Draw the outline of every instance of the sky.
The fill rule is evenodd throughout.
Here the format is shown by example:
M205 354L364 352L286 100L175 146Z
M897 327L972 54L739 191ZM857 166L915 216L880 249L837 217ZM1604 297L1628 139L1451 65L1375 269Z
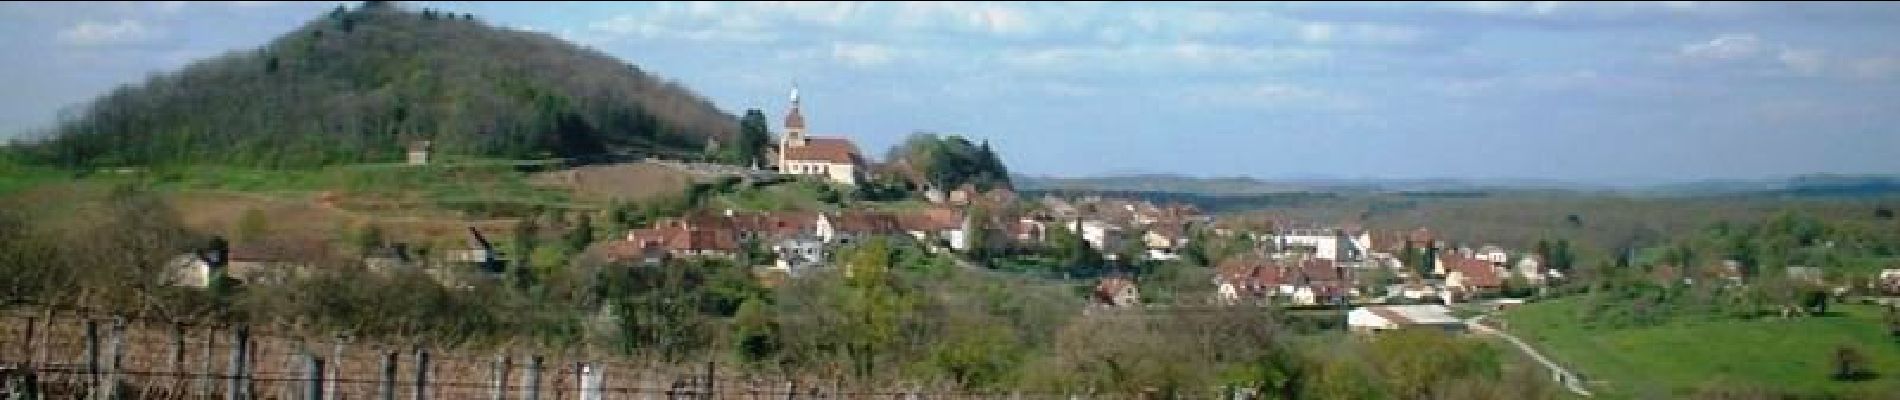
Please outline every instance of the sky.
M1900 174L1900 40L1900 3L1511 2L1376 3L986 3L661 2L605 3L410 2L406 6L470 13L495 26L550 34L614 56L695 90L731 114L758 107L777 122L796 83L813 134L849 137L874 157L915 131L950 133L991 142L1015 173L1050 176L1162 173L1209 177L1550 179L1592 183L1647 183L1728 178L1772 178L1811 173ZM333 2L133 2L0 3L0 77L0 137L44 128L108 90L221 53L254 48L337 5Z

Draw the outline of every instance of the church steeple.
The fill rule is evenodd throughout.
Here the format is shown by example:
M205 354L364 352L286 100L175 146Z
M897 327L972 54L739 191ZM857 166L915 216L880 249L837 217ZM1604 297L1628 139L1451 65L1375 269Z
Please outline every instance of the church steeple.
M805 130L806 126L804 118L800 109L800 100L797 87L794 83L790 96L791 106L785 120L786 137L784 143L789 146L803 146L805 143Z

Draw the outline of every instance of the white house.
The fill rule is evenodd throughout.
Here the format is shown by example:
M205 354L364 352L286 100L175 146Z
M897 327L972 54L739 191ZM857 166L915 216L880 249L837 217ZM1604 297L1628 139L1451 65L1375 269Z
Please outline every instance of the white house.
M1080 234L1085 241L1098 251L1112 256L1114 249L1119 248L1122 238L1122 228L1099 220L1083 220L1071 224L1071 230Z
M1298 249L1311 251L1315 258L1331 260L1356 260L1363 259L1370 248L1371 239L1369 233L1361 231L1356 234L1341 229L1323 228L1321 229L1289 229L1273 234L1272 240L1283 249Z
M197 254L188 253L176 256L167 263L167 281L173 285L189 287L204 288L210 286L213 275L211 265Z
M1541 285L1545 283L1546 277L1544 270L1539 259L1534 255L1528 255L1518 260L1514 268L1516 274L1534 285Z
M1465 329L1464 322L1450 315L1450 310L1442 305L1390 305L1386 306L1371 306L1356 308L1348 312L1348 325L1352 331L1367 333L1413 327L1431 328L1454 332L1460 332Z
M1509 262L1509 254L1505 250L1498 246L1494 245L1485 245L1480 247L1472 257L1490 262L1496 265L1504 265Z
M797 277L818 266L822 266L827 258L827 254L824 241L814 236L796 236L778 239L772 243L771 249L776 259L772 268L784 272L788 276Z

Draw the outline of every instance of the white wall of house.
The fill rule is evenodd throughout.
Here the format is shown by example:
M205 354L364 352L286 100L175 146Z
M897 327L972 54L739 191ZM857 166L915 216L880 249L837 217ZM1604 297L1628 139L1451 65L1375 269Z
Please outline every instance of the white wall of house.
M824 214L820 214L815 224L815 232L818 238L828 243L837 242L839 238L840 234L834 222L833 217Z
M202 288L209 287L211 275L209 265L197 256L190 254L185 254L173 258L168 264L168 280L172 285Z
M1541 263L1534 257L1522 257L1514 267L1516 274L1526 280L1534 284L1543 284L1545 280L1545 276L1542 271Z
M771 249L776 258L773 268L786 272L790 276L799 276L814 268L823 264L828 256L824 242L814 237L782 239L773 243Z
M1348 236L1331 229L1296 229L1272 235L1272 240L1283 247L1295 247L1314 248L1314 258L1332 260L1351 259L1353 254L1359 254L1362 258L1370 247L1370 234L1362 233L1357 236Z
M1120 246L1120 229L1105 222L1093 220L1079 222L1071 226L1072 231L1081 233L1083 239L1089 243L1095 249L1106 254L1111 253Z
M856 165L846 164L840 164L814 160L786 160L780 172L786 174L816 176L821 177L830 182L847 185L858 185L858 173Z

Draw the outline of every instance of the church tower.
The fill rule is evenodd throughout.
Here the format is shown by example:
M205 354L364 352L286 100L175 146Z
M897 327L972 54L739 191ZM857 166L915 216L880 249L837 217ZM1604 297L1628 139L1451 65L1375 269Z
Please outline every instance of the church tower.
M791 104L790 109L785 119L785 127L786 135L783 145L789 147L798 147L806 145L806 125L800 109L800 100L797 88L794 86L791 92L790 97Z

